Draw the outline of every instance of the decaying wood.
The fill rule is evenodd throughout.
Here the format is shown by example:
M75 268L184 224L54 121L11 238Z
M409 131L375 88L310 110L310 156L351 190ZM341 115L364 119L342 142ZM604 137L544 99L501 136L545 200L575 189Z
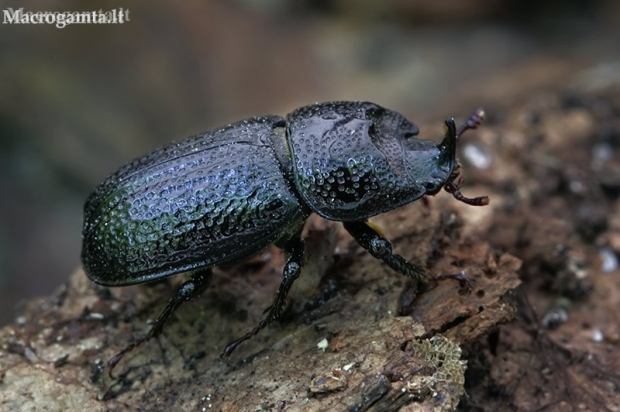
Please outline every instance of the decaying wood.
M16 321L0 330L0 410L61 410L374 411L441 411L454 409L459 401L469 410L617 411L620 362L618 319L620 296L618 255L620 248L620 84L615 86L532 93L520 103L507 99L506 107L494 106L495 119L462 144L490 156L492 166L479 168L462 158L468 184L463 190L469 196L490 195L489 207L471 207L454 201L446 193L374 218L394 245L395 252L429 269L432 274L467 273L474 286L469 294L449 279L424 292L356 246L338 225L313 218L306 229L310 255L303 275L294 286L285 318L239 348L228 361L218 357L226 344L256 326L279 284L284 258L273 248L245 263L216 269L213 283L200 299L183 305L164 330L163 335L125 356L110 379L105 361L146 330L183 278L179 275L154 284L112 289L95 286L78 269L53 296L28 303ZM530 72L508 82L521 87ZM518 320L508 323L515 315L515 299L519 304ZM522 278L523 287L513 293Z
M111 289L96 286L78 269L52 297L30 302L17 320L0 331L0 408L4 410L100 410L337 411L341 410L372 411L400 410L431 411L453 410L462 396L465 366L459 345L475 341L514 317L514 308L508 295L518 284L519 260L507 254L497 254L483 240L463 235L463 220L451 210L449 195L441 195L426 205L420 202L377 218L399 254L429 267L433 274L467 272L474 288L468 293L450 279L423 293L410 281L369 256L342 233L341 225L314 220L308 225L309 263L303 280L291 291L289 309L282 323L273 325L237 350L228 361L218 357L227 343L256 325L279 283L283 259L275 248L245 264L217 269L213 284L200 299L184 304L164 330L164 334L128 354L114 370L115 379L109 377L105 364L110 357L148 329L148 321L155 318L182 279L175 277L153 284Z

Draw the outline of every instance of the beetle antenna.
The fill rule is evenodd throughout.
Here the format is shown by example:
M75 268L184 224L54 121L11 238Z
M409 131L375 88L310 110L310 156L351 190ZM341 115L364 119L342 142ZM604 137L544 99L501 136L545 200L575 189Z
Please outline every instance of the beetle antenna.
M484 109L478 108L468 119L463 125L461 125L456 133L456 137L458 138L466 131L471 129L475 129L482 124L485 118L485 114Z
M473 198L466 197L459 191L464 180L461 176L456 179L460 172L460 166L457 159L457 165L448 182L444 185L444 189L453 196L457 200L472 206L483 206L488 205L490 201L488 196L484 196ZM454 140L458 139L465 131L476 128L481 125L485 118L485 114L484 109L478 108L468 119L464 124L462 124L456 132ZM447 120L445 124L449 127Z
M466 197L460 192L460 188L464 180L463 177L459 177L456 182L452 181L446 184L444 188L448 193L452 194L454 198L460 201L469 205L476 206L485 206L489 204L490 200L488 196L483 196L474 198L470 198Z

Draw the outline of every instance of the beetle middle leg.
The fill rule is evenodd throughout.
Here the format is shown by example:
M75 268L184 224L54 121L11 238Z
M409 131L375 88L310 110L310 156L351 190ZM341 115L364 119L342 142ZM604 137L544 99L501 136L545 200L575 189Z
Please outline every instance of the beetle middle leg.
M369 252L374 257L382 260L392 269L413 279L419 284L426 285L430 281L437 281L447 279L457 279L462 287L469 287L468 279L463 273L457 274L446 274L433 277L429 275L425 269L418 265L412 263L400 255L392 253L392 243L380 234L366 221L361 221L357 222L342 222L345 228L361 246Z
M228 357L240 344L256 335L270 323L277 320L283 312L287 296L294 281L300 276L305 247L305 243L301 235L297 235L286 243L284 248L289 256L283 271L283 279L280 285L272 303L265 311L267 315L257 326L243 336L227 345L222 355L224 357Z
M121 360L124 355L152 338L157 337L162 331L165 324L171 317L174 312L178 309L181 304L194 298L202 294L208 285L212 275L212 270L209 268L194 272L189 279L182 284L177 290L157 319L155 323L151 328L148 333L138 340L130 344L125 348L110 359L108 363L110 367L110 375L116 365Z

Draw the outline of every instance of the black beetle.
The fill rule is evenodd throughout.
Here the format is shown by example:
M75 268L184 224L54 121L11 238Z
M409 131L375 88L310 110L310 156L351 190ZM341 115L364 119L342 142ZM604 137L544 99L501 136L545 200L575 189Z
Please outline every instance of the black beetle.
M177 291L146 335L128 346L109 361L111 368L129 351L160 333L165 323L182 303L201 294L209 282L212 266L241 260L273 243L285 250L289 256L283 271L283 279L265 318L249 333L228 345L223 354L228 355L242 342L253 336L282 313L288 291L300 273L304 252L304 241L300 234L306 218L313 212L327 219L340 221L361 246L395 270L420 282L451 277L464 281L461 275L429 276L424 269L393 253L391 244L367 222L368 218L414 201L425 195L434 195L444 188L459 200L472 205L488 205L488 197L466 198L460 192L460 166L456 158L457 139L466 129L474 129L483 121L484 112L479 108L457 132L453 118L445 121L446 133L441 143L417 139L418 127L398 113L367 102L329 102L299 108L285 118L273 116L251 118L171 144L135 160L107 178L87 199L84 210L82 262L86 273L96 283L107 286L122 286L150 281L180 272L195 271Z

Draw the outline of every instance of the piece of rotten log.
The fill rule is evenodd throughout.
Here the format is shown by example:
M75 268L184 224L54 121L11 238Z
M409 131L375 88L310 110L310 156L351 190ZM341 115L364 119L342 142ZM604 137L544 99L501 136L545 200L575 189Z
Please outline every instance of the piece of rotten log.
M312 246L307 259L316 259L315 251L334 258L309 266L309 271L323 272L321 278L291 292L291 303L282 323L273 325L239 348L228 362L218 357L227 343L253 327L270 301L281 276L282 256L275 248L245 264L217 269L212 284L201 298L182 306L160 336L127 355L114 371L116 379L110 378L105 367L107 360L133 339L145 332L182 279L182 275L152 284L110 289L94 285L79 269L52 296L28 302L21 316L0 331L0 410L215 410L224 411L257 410L317 411L338 410L397 410L406 405L405 410L452 410L463 394L464 364L460 359L459 344L475 341L515 315L506 294L518 285L519 260L508 255L495 255L484 241L461 236L462 221L438 197L429 208L420 203L377 218L398 253L429 268L432 274L466 271L474 290L465 294L457 282L448 279L422 294L411 282L367 254L339 231L340 225L327 225L325 236L332 241L325 247ZM322 236L309 232L311 238Z

